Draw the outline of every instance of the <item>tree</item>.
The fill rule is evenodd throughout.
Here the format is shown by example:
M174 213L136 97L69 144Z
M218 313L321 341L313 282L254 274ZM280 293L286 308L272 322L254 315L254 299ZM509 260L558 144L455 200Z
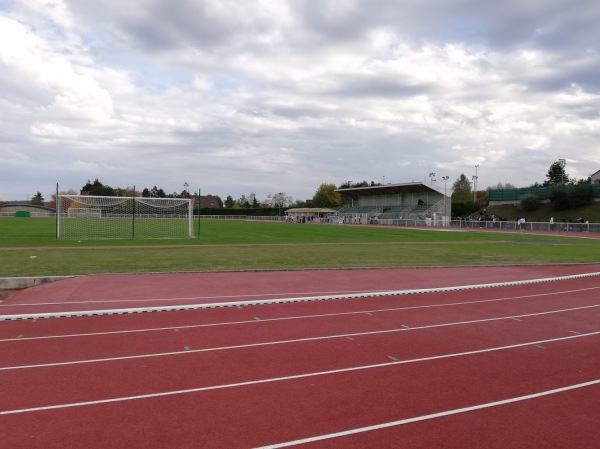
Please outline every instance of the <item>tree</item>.
M44 198L43 198L42 194L38 191L32 198L30 202L32 205L36 205L40 206L43 205Z
M231 195L228 195L224 203L224 207L227 208L233 208L233 207L235 203Z
M274 195L268 194L267 201L271 207L279 208L279 215L281 215L281 209L286 207L293 203L293 199L291 196L287 196L284 192L280 192Z
M508 182L503 184L502 182L498 182L498 183L496 186L492 187L488 187L488 190L492 190L497 189L495 190L510 189L516 189L516 186L515 186Z
M256 198L256 194L253 192L251 192L249 196L250 207L253 208L259 208L260 206L260 204Z
M250 208L251 206L249 201L244 194L237 200L237 202L241 208Z
M64 191L59 192L59 195L76 195L79 193L73 189L69 189ZM51 194L51 203L50 201L49 207L54 208L56 208L56 199L57 201L56 193Z
M473 193L471 189L471 184L468 179L464 174L461 174L459 178L455 181L452 188L453 190L451 197L453 203L467 202L471 202L473 197Z
M113 188L109 186L102 183L96 178L93 183L88 180L86 184L82 188L79 193L83 195L104 196L116 196Z
M564 186L558 186L551 189L549 195L549 199L553 206L557 210L564 210L569 208L569 201L567 192Z
M383 184L379 183L374 182L376 181L371 181L369 182L365 180L358 182L345 181L345 182L339 186L339 189L352 188L356 188L374 186L378 186Z
M548 178L544 181L543 186L562 185L569 183L570 179L565 170L565 165L563 161L559 161L552 163L545 177Z
M314 207L329 208L338 208L342 203L341 195L337 192L335 184L329 184L323 183L317 190L314 196L313 195L312 203Z

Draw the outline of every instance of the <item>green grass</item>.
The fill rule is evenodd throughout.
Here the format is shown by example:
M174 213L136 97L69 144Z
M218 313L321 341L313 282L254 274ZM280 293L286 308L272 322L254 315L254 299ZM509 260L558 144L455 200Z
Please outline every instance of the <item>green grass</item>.
M218 220L202 220L200 238L171 240L56 240L53 219L29 218L0 218L0 277L71 275L100 273L262 270L375 267L487 265L572 263L597 263L600 252L600 239L585 239L572 237L542 236L504 232L453 232L396 228L370 227Z

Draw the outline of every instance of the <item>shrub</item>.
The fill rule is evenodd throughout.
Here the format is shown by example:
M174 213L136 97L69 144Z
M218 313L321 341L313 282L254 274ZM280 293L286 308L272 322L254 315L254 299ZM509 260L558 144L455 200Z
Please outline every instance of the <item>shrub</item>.
M452 215L455 217L466 217L470 215L479 211L480 209L480 204L475 202L452 202Z
M532 194L527 194L529 195L523 195L520 200L520 205L522 210L529 212L533 211L538 209L540 205L540 201L538 197L537 196Z

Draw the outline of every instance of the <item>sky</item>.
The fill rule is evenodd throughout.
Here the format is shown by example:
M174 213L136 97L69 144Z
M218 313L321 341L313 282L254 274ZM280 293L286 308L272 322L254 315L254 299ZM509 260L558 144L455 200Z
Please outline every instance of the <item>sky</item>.
M0 201L29 199L39 190L47 201L55 191L79 190L91 179L113 187L160 188L170 193L187 189L234 199L254 193L259 202L280 191L296 200L311 199L321 184L367 181L389 183L422 182L442 188L445 175L449 186L463 174L470 180L477 173L478 190L508 183L521 188L544 180L551 164L565 158L567 175L580 179L600 170L600 5L597 0L529 0L525 1L431 0L0 0Z

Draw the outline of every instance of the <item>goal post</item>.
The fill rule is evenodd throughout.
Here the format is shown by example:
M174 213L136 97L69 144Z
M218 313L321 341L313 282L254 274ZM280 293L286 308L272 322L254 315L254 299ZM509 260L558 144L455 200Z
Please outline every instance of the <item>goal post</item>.
M193 208L191 199L180 198L117 197L61 194L57 198L57 238L70 239L167 238L189 238L194 237L193 228Z

